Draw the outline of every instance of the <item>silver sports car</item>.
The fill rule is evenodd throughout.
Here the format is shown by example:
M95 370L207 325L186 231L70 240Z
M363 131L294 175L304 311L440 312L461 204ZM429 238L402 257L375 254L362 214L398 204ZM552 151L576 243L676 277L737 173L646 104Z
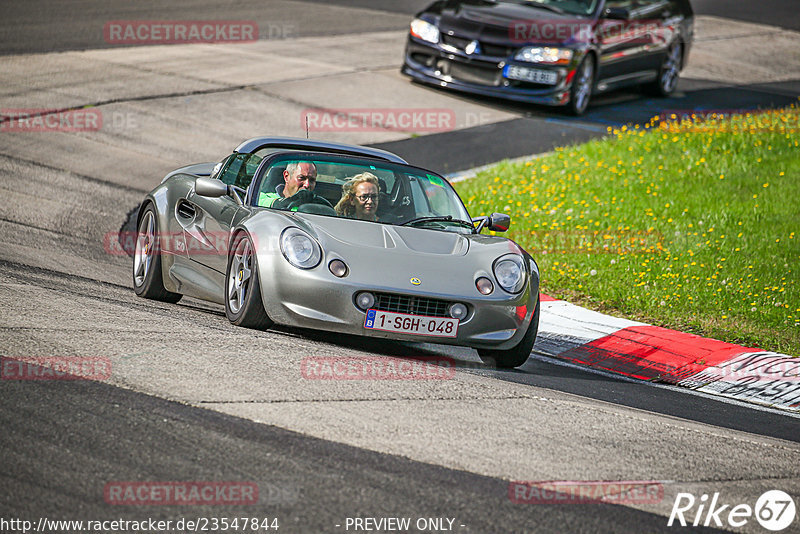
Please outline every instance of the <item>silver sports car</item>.
M510 216L498 213L471 219L459 196L442 176L410 165L393 153L365 147L282 137L262 137L246 140L221 162L191 165L169 173L146 197L139 208L133 270L134 290L141 297L176 303L184 295L224 304L228 319L236 325L262 329L278 324L381 338L461 345L476 348L481 358L500 367L516 367L526 362L535 340L539 321L539 269L531 256L510 239L480 234L483 229L500 233L508 229Z

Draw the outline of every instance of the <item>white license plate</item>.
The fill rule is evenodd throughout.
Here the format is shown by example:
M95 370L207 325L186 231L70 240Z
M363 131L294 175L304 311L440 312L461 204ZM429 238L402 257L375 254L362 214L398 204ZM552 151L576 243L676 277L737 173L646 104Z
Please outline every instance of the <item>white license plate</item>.
M504 75L506 78L548 85L555 85L557 81L557 74L555 71L527 68L514 65L508 65L505 70Z
M459 322L457 319L436 317L411 315L370 309L367 312L364 324L365 328L370 329L417 335L445 337L456 337Z

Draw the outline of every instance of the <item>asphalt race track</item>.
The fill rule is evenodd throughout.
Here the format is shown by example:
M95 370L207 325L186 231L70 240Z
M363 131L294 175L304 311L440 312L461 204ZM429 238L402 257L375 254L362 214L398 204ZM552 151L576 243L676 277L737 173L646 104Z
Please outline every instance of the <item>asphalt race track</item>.
M797 417L598 374L535 357L515 372L485 368L472 351L429 345L388 343L282 328L261 332L232 327L219 306L185 298L176 306L139 299L130 288L130 257L115 250L109 238L126 228L139 201L168 171L185 163L222 158L242 139L260 132L302 136L298 116L312 102L349 107L450 107L460 120L457 130L418 137L386 132L331 134L332 138L393 149L413 162L447 173L602 135L607 126L645 120L661 109L771 107L797 101L800 82L791 69L732 85L705 68L708 56L701 55L673 101L651 101L631 92L605 96L578 121L557 112L450 94L409 83L397 73L403 30L410 14L427 2L349 1L199 2L26 2L8 0L0 8L0 72L4 72L0 108L77 109L90 104L103 112L104 126L94 132L0 132L0 308L0 354L5 358L76 356L108 358L113 372L104 381L0 381L0 532L20 532L1 520L169 520L244 516L278 519L282 532L355 532L347 518L448 518L442 525L456 532L670 532L688 530L666 524L678 493L720 495L721 503L754 505L764 491L780 489L800 500L800 421ZM116 19L258 20L259 26L292 33L251 45L181 45L139 48L109 46L103 39L103 23ZM399 359L444 354L457 360L456 374L449 380L328 381L303 379L300 369L305 357L388 356ZM259 487L256 504L124 505L110 503L104 492L109 484L132 482L242 481ZM662 488L657 499L620 503L517 503L508 495L512 481L636 481ZM774 15L738 10L732 17L792 29L786 3L773 0ZM765 33L766 29L720 23L720 31ZM696 11L723 17L717 2L705 0ZM765 532L753 518L744 526L723 531ZM363 37L372 43L371 57L363 56ZM787 30L776 42L795 42ZM797 520L786 532L800 532Z

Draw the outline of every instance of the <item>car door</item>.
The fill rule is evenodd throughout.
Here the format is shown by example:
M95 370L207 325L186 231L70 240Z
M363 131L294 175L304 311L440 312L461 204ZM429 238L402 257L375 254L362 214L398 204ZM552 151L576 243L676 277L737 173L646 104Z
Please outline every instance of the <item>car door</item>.
M228 238L232 223L236 214L243 207L230 195L213 198L199 196L192 190L187 197L178 204L177 218L183 228L188 256L191 260L224 274L227 268L228 250L227 252ZM262 158L258 153L244 154L234 153L225 161L218 175L218 179L227 184L243 189L248 187Z
M649 38L644 65L644 69L658 71L661 67L669 46L678 36L684 17L679 5L673 0L649 0L647 14L650 21L648 34Z
M597 35L600 48L600 79L598 85L602 90L606 85L622 84L640 77L647 71L653 68L655 35L662 31L664 14L670 3L668 0L615 0L606 2L605 10L598 24Z
M236 213L241 207L232 197L226 196L211 198L198 195L192 190L186 198L179 201L176 218L183 228L187 254L190 260L194 261L221 273L225 273L227 266L227 243L232 221Z

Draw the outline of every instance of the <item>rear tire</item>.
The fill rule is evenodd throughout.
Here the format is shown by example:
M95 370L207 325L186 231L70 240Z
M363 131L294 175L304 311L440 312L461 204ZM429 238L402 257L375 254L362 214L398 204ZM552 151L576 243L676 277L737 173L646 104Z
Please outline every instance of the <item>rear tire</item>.
M656 96L666 97L673 93L677 85L683 60L683 48L681 43L676 41L671 44L659 70L657 79L645 87L645 91Z
M538 301L530 324L523 339L514 347L506 350L484 349L476 349L482 361L490 365L494 365L498 368L508 369L517 367L522 365L526 362L530 355L537 336L539 323L540 305Z
M163 282L160 241L158 229L158 222L155 209L152 204L148 204L143 213L138 226L132 275L133 279L134 290L137 295L144 298L171 303L176 303L182 298L181 294L171 292L165 289Z
M270 328L274 323L268 316L264 308L262 300L258 274L257 255L249 236L245 233L239 233L234 240L229 257L226 272L225 308L227 317L232 324L243 327L264 330Z

